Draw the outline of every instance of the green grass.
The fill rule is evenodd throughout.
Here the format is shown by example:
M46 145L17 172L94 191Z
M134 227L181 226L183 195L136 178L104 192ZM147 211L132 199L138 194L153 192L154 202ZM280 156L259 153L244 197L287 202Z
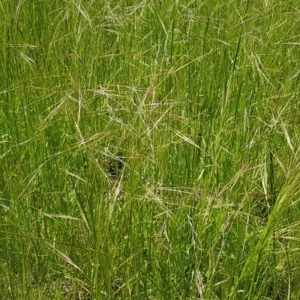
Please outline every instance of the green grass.
M300 15L298 1L86 1L82 0L62 1L1 1L0 46L0 277L1 299L152 299L263 300L300 299L300 232L299 186L300 174L299 27Z

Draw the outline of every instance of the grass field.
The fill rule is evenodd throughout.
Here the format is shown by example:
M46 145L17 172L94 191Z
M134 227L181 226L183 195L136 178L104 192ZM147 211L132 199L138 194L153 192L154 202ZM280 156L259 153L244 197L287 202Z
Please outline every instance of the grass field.
M136 299L265 300L300 299L300 132L300 70L300 7L297 0L283 1L268 0L226 1L164 1L26 0L0 1L0 190L0 299Z

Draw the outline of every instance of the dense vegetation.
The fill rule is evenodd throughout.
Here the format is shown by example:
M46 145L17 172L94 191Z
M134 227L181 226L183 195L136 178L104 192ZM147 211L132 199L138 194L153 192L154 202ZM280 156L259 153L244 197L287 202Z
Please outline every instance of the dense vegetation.
M299 37L300 12L298 1L248 0L208 1L141 1L47 0L41 1L5 0L0 2L1 21L0 26L0 273L1 299L224 299L275 300L300 298L300 215L299 200L300 165Z

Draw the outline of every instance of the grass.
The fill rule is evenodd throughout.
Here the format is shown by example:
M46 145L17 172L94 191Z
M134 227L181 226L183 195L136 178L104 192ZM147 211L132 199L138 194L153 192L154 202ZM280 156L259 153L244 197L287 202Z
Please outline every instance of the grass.
M299 238L300 213L299 206L299 123L299 35L298 24L300 17L297 1L163 1L71 1L2 1L0 8L3 19L0 25L0 232L0 275L1 299L232 299L300 299Z

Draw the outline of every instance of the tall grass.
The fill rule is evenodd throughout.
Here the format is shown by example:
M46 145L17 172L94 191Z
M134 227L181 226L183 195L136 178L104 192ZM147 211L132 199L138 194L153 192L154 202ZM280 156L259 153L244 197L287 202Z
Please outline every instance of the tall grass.
M299 227L300 223L299 198L299 57L299 9L296 1L82 1L20 1L2 1L0 8L3 17L0 26L0 215L0 277L1 299L300 299Z

